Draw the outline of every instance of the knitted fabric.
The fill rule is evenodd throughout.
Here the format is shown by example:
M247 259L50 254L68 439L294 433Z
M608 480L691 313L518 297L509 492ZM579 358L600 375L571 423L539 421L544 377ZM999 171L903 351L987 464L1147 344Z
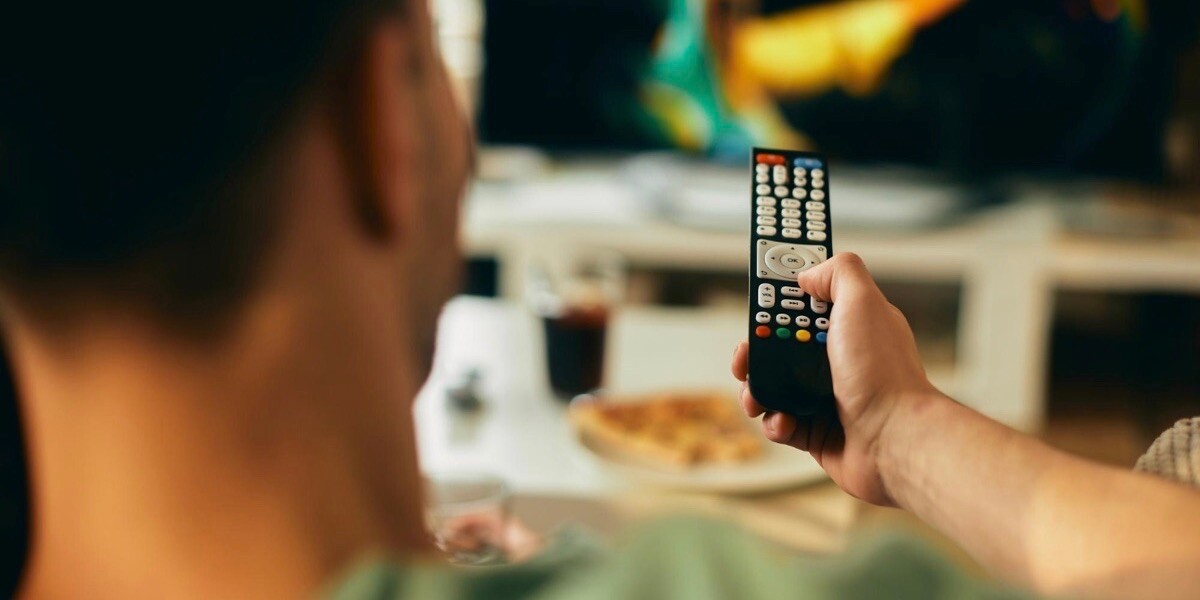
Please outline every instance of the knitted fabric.
M1139 458L1135 466L1136 470L1155 474L1196 487L1200 487L1200 418L1181 419L1170 429L1161 434L1143 456Z

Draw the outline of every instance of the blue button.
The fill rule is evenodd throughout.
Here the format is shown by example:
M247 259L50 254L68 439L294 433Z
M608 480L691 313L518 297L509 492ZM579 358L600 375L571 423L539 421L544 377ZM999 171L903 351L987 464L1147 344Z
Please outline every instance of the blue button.
M816 341L823 344L826 343L827 336L827 332L818 332L815 337Z
M794 159L794 166L798 167L813 168L824 168L821 160L810 158L802 158L804 157Z

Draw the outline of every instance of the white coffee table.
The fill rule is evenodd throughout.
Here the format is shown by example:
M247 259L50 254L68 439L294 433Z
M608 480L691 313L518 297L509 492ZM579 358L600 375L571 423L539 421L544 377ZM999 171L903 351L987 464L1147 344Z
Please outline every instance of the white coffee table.
M779 449L794 459L799 477L790 485L754 495L706 493L648 484L597 460L577 442L565 417L566 406L547 389L539 321L526 310L507 301L463 297L450 302L439 324L439 345L431 378L419 397L415 410L422 467L427 473L480 472L501 476L518 496L517 508L534 506L556 516L540 520L559 523L582 511L577 518L585 523L602 513L610 520L621 521L681 510L732 519L779 542L804 550L831 551L840 547L856 513L857 502L827 482L804 453ZM743 327L739 315L662 313L649 309L625 312L612 323L606 380L630 390L670 387L737 388L728 373L728 359ZM444 390L471 368L483 373L479 388L485 407L473 414L451 409Z

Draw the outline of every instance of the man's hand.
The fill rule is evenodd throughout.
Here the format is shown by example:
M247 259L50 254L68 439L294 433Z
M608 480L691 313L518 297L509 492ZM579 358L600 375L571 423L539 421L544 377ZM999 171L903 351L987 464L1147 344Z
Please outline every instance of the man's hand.
M1200 492L1153 477L1092 463L1063 453L953 401L935 390L925 376L907 320L883 297L858 256L842 254L798 276L798 284L813 297L833 302L828 347L839 423L768 412L763 419L763 429L769 439L809 451L843 490L867 501L904 507L952 539L988 568L1046 594L1104 598L1193 598L1200 564ZM743 342L734 353L733 372L742 381L747 377L747 345ZM752 417L765 413L743 384L742 404Z
M751 418L763 415L762 428L768 439L810 452L837 484L850 494L871 503L895 505L881 477L878 465L879 447L889 420L898 407L906 409L940 395L928 381L919 357L912 332L903 314L886 299L857 255L844 253L799 275L798 285L814 298L833 302L828 340L828 349L839 420L835 422L827 418L798 418L782 413L767 411L755 401L746 382L748 373L748 343L742 342L735 351L732 367L733 374L742 384L740 397L744 409Z

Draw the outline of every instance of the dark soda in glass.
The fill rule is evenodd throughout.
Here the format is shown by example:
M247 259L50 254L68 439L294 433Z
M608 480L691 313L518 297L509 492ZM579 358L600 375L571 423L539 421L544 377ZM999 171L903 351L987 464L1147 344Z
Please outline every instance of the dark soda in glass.
M560 399L568 400L578 395L596 390L602 383L608 314L607 308L603 306L586 306L582 307L567 307L557 314L542 316L543 323L548 373L551 389Z

